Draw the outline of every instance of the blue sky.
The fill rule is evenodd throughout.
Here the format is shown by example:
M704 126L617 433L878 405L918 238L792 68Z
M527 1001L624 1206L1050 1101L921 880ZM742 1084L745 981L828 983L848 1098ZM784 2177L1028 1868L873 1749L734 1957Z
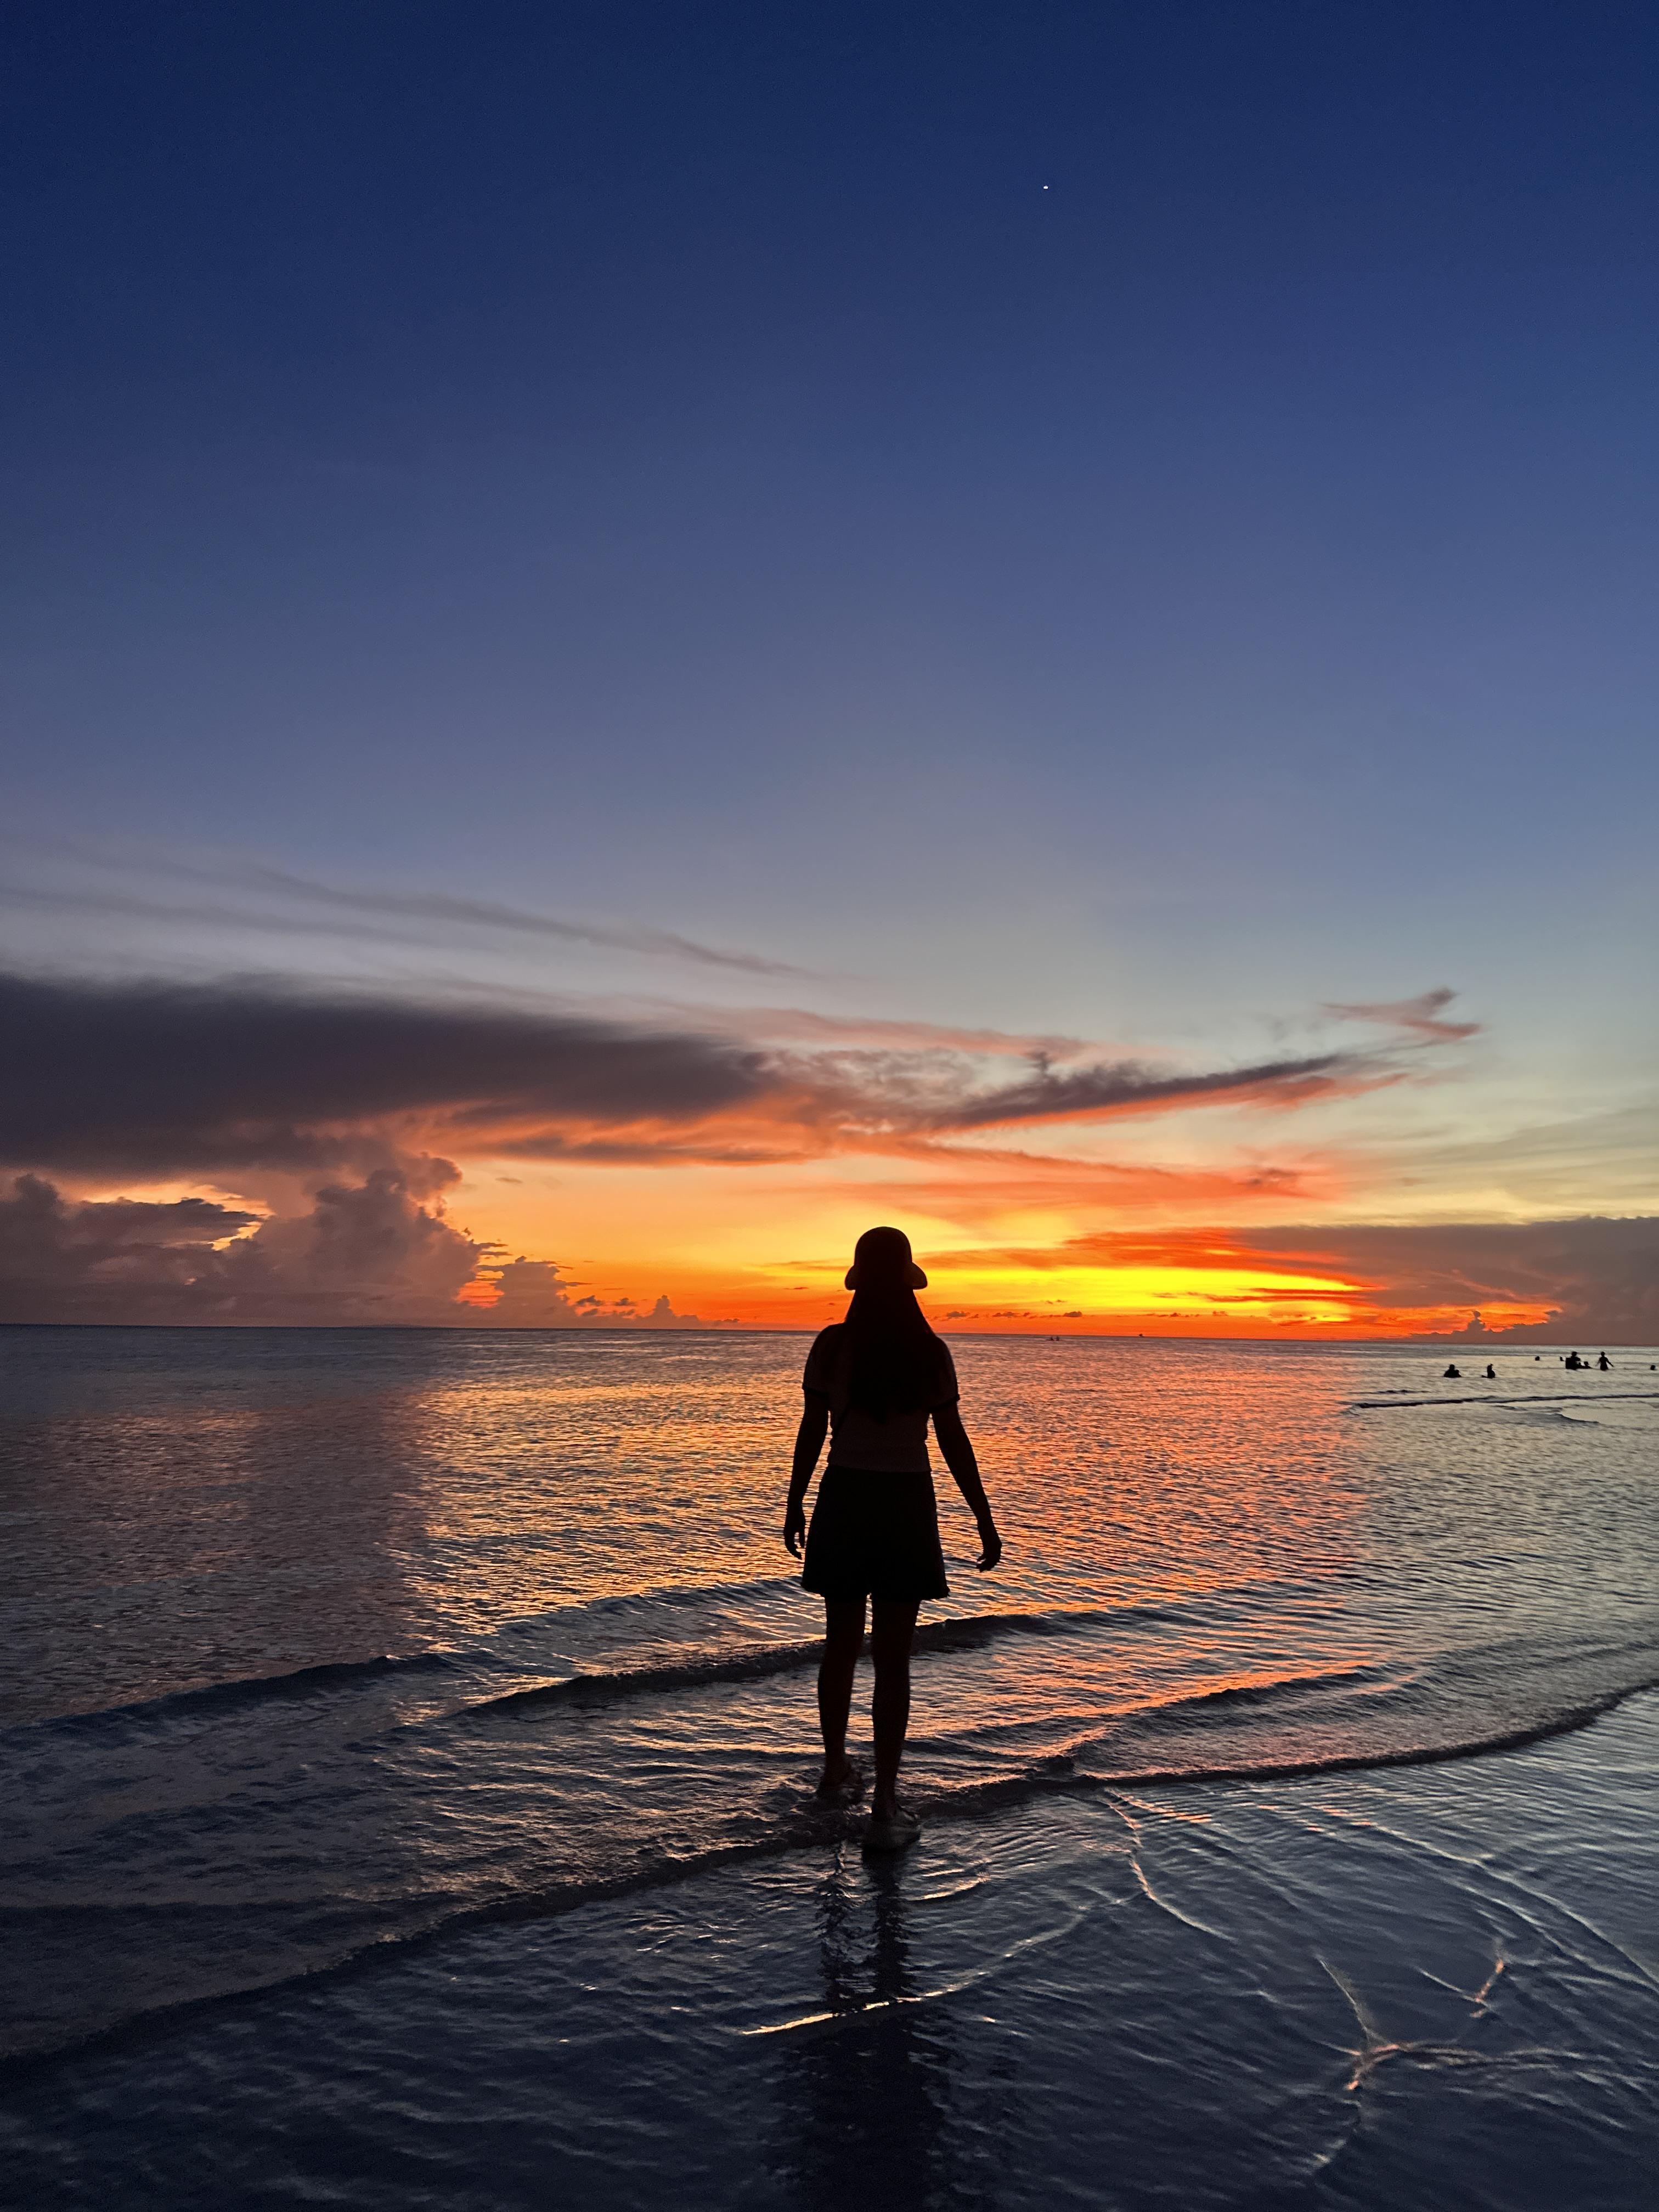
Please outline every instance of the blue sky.
M1653 1093L1654 536L1659 20L1644 6L471 7L331 3L276 8L22 6L8 20L5 687L11 962L31 975L275 975L411 993L580 994L611 1006L775 1007L1073 1036L1121 1049L1250 1063L1332 1002L1395 1001L1444 984L1482 1030L1448 1080L1380 1093L1318 1136L1359 1157L1440 1146L1417 1207L1508 1213L1638 1208L1627 1121ZM263 867L346 890L493 900L623 932L669 932L813 973L795 979L569 939L553 946L428 915L411 938L272 890ZM1481 1182L1466 1149L1575 1124L1584 1131L1574 1175ZM1364 1212L1386 1211L1387 1167L1346 1178ZM1158 1142L1213 1152L1217 1124Z

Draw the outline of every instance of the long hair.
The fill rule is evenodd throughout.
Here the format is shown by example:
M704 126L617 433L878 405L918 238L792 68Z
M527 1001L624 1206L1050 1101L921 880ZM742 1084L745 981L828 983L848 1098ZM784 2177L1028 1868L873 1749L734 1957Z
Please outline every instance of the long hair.
M919 1411L935 1403L941 1374L940 1342L921 1309L914 1291L902 1282L885 1282L854 1291L846 1316L847 1344L850 1357L849 1402L882 1423L892 1411Z

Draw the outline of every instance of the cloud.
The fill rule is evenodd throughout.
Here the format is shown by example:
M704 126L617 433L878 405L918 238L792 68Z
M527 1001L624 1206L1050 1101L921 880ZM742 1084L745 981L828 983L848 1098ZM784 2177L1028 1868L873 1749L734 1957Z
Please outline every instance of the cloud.
M427 1006L386 999L311 998L258 987L60 982L0 976L0 1160L90 1173L165 1175L264 1167L305 1172L382 1164L417 1130L438 1130L480 1151L565 1131L691 1122L749 1106L777 1086L759 1054L719 1039L651 1033L597 1019Z
M0 1200L0 1321L112 1318L135 1295L188 1297L197 1280L222 1265L216 1247L256 1224L258 1216L195 1197L165 1204L122 1200L81 1206L64 1200L49 1182L22 1175Z
M1401 1149L1381 1163L1384 1173L1418 1178L1426 1168L1442 1181L1501 1195L1504 1212L1564 1219L1588 1215L1605 1206L1607 1193L1615 1190L1632 1214L1659 1210L1659 1149L1654 1143L1659 1123L1659 1097L1651 1094L1590 1114L1451 1139L1443 1134Z
M0 975L0 1162L88 1175L232 1174L260 1169L311 1174L400 1166L421 1148L448 1155L772 1164L837 1150L875 1150L1000 1126L1163 1112L1224 1102L1287 1108L1401 1079L1386 1051L1263 1060L1241 1068L1164 1072L1131 1060L1060 1068L1039 1054L1016 1081L986 1084L981 1061L957 1050L784 1052L694 1029L647 1025L598 1013L428 1004L386 996L304 994L260 981L203 986L167 982L74 981Z
M1178 1069L1126 1057L1060 1064L1046 1048L1028 1049L1016 1071L1003 1034L916 1029L884 1042L802 1049L807 1019L785 1043L605 1011L413 1000L382 994L303 991L259 979L210 985L0 975L0 1165L24 1172L7 1206L6 1312L14 1318L494 1322L503 1326L696 1325L661 1300L648 1311L627 1296L578 1296L552 1260L503 1257L447 1219L441 1194L459 1176L451 1158L769 1167L863 1153L923 1165L938 1194L984 1185L987 1206L1076 1201L1197 1204L1194 1174L1056 1158L981 1141L992 1129L1170 1114L1224 1103L1283 1109L1404 1079L1391 1048L1261 1060L1239 1067ZM190 1177L240 1194L286 1193L281 1211L62 1197L47 1176L89 1182ZM1303 1170L1266 1164L1206 1179L1214 1204L1305 1203L1317 1186ZM1442 994L1408 1003L1432 1027Z
M401 893L335 887L265 866L250 866L242 872L250 886L325 905L343 912L421 921L433 921L655 956L666 956L706 965L757 975L801 976L810 972L795 965L745 951L712 947L675 932L641 927L614 927L551 916L498 902L430 892Z
M1398 1080L1396 1071L1353 1054L1331 1054L1264 1062L1245 1067L1187 1074L1161 1074L1133 1060L1058 1071L1042 1058L1035 1058L1031 1073L1021 1081L976 1094L939 1113L930 1124L936 1128L963 1130L1017 1122L1095 1118L1206 1103L1253 1103L1291 1105Z
M461 1319L456 1296L474 1278L484 1249L425 1205L397 1170L380 1168L358 1185L326 1183L304 1216L265 1218L194 1198L163 1204L125 1200L73 1202L38 1176L20 1176L0 1203L0 1321L295 1323L440 1322Z
M459 1292L474 1278L483 1248L421 1202L401 1172L380 1168L359 1186L329 1184L318 1191L311 1213L299 1219L274 1218L226 1256L239 1266L236 1295L331 1310L355 1319L447 1313Z
M1328 1203L1337 1193L1338 1176L1331 1160L1321 1156L1278 1160L1249 1157L1202 1165L1104 1158L927 1139L902 1149L925 1172L875 1176L837 1188L876 1215L918 1214L981 1234L994 1233L997 1221L1016 1216L1027 1222L1043 1215L1067 1226L1103 1212L1119 1223L1137 1218L1212 1220L1221 1210L1233 1218Z
M1483 1314L1479 1333L1517 1341L1579 1339L1601 1344L1650 1344L1659 1340L1659 1218L1642 1216L1512 1224L1370 1224L1349 1223L1100 1231L1044 1244L977 1248L927 1263L938 1273L1138 1269L1234 1280L1234 1287L1194 1293L1203 1308L1234 1304L1253 1306L1261 1326L1273 1325L1273 1303L1305 1304L1304 1295L1252 1279L1253 1268L1269 1277L1290 1273L1310 1281L1309 1297L1325 1298L1314 1286L1322 1280L1348 1334L1466 1333L1469 1315Z
M1328 1003L1322 1011L1340 1018L1358 1020L1405 1030L1424 1041L1435 1043L1462 1041L1480 1032L1480 1023L1452 1023L1440 1018L1456 994L1449 988L1442 987L1410 1000L1374 1003Z
M698 1006L694 1010L678 1005L672 1010L681 1016L694 1011L699 1022L715 1031L774 1043L809 1039L842 1045L873 1045L884 1050L950 1049L986 1057L1069 1059L1091 1048L1085 1041L1058 1035L1027 1033L886 1018L824 1014L812 1010L771 1006L754 1007ZM663 1002L642 1002L659 1015Z
M533 1328L632 1326L647 1328L694 1328L709 1326L696 1316L677 1314L666 1295L659 1296L648 1311L641 1313L633 1299L622 1297L609 1304L592 1292L574 1300L568 1295L573 1287L556 1262L520 1256L513 1261L487 1264L481 1278L483 1287L495 1292L493 1304L475 1304L471 1318L497 1327Z
M303 1215L264 1217L195 1197L168 1202L68 1200L44 1177L21 1175L0 1197L0 1322L483 1325L542 1328L626 1325L654 1329L708 1327L696 1315L678 1314L665 1295L643 1312L631 1297L574 1299L557 1263L521 1257L504 1262L427 1204L395 1170L376 1170L360 1184L325 1183Z
M675 932L646 927L613 926L550 915L499 902L426 891L403 892L336 886L259 863L221 869L155 858L128 865L78 848L72 855L82 866L155 880L194 883L276 901L276 910L213 900L182 901L157 896L147 890L112 890L16 883L0 885L0 901L15 906L286 934L340 936L346 933L408 942L407 932L387 931L375 923L397 922L442 926L674 959L745 974L799 977L811 971L750 952L713 947ZM326 919L284 910L294 906L323 909Z
M1551 1340L1576 1334L1606 1343L1650 1344L1659 1340L1659 1218L1638 1216L1528 1223L1376 1225L1252 1230L1238 1236L1238 1243L1258 1253L1331 1267L1364 1284L1368 1300L1381 1311L1466 1307L1470 1311L1543 1307L1548 1317L1536 1322L1498 1322L1495 1332L1518 1340Z

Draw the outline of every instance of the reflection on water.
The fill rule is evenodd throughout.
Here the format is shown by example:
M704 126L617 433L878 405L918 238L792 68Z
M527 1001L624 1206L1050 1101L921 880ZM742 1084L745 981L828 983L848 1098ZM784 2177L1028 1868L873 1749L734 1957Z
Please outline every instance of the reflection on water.
M31 1652L27 1712L66 1711L243 1674L474 1639L507 1621L633 1592L785 1579L776 1529L805 1340L790 1336L621 1338L403 1331L8 1330L0 1331L0 1444L9 1472L12 1570L5 1626ZM1377 1363L1327 1352L1263 1359L1244 1348L959 1341L965 1403L1010 1542L1007 1564L993 1584L971 1575L972 1526L946 1486L943 1526L961 1597L982 1590L1005 1607L1094 1593L1111 1602L1154 1601L1276 1575L1337 1580L1364 1548L1368 1455L1343 1405Z
M851 1854L838 1856L819 1889L816 1905L823 1992L823 2014L787 2031L788 2057L780 2080L782 2169L791 2174L807 2212L842 2212L854 2200L872 2212L900 2212L934 2203L972 2204L977 2197L952 2170L948 2150L951 2049L946 2015L929 2003L912 1972L905 1891L908 1867L890 1862L860 1863Z
M712 1583L777 1571L771 1487L798 1382L796 1339L624 1340L562 1335L474 1337L439 1331L0 1330L0 1438L10 1545L0 1589L5 1632L28 1656L13 1717L87 1709L224 1679L433 1644L465 1644L508 1620L645 1587Z
M378 1653L423 1638L420 1571L432 1536L423 1504L436 1435L425 1395L402 1390L252 1405L180 1403L127 1413L64 1413L46 1422L15 1425L7 1437L13 1571L4 1589L7 1632L24 1664L21 1717L119 1703L189 1686Z

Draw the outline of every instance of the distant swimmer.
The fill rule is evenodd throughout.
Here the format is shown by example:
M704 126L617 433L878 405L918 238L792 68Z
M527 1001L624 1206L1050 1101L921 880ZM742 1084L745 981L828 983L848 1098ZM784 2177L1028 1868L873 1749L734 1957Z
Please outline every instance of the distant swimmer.
M1485 1370L1486 1379L1497 1379L1495 1367L1489 1363Z
M1604 1351L1599 1355L1596 1364L1601 1372L1611 1371L1611 1364Z
M1462 1379L1461 1370L1455 1364L1450 1364L1443 1371L1443 1379Z
M1588 1363L1582 1360L1575 1350L1568 1355L1563 1363L1564 1366L1570 1370L1577 1370L1587 1366Z

